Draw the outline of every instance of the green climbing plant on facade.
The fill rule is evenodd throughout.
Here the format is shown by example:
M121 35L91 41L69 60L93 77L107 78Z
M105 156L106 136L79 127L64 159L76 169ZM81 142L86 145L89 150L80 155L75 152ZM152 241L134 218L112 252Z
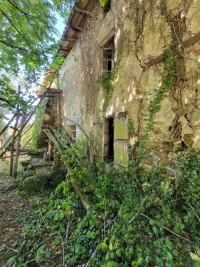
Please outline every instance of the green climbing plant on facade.
M111 99L114 88L115 87L117 82L116 80L117 72L118 68L116 67L111 71L109 72L99 80L102 89L103 95L103 101L104 101L102 105L101 112L104 113L105 113Z
M149 103L147 117L149 121L148 127L149 125L149 131L151 131L154 123L153 120L155 114L160 110L162 101L166 96L172 89L173 88L175 79L177 75L176 69L177 65L176 59L173 53L169 49L165 51L164 68L163 72L161 73L162 81L161 85L153 92L152 93L152 98Z

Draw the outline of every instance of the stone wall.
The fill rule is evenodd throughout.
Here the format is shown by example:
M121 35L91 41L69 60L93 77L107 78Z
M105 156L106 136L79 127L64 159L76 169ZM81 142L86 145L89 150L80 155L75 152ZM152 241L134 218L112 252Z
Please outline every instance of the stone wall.
M173 83L160 102L160 107L153 117L154 129L149 133L150 137L147 143L148 147L153 149L152 156L146 161L146 165L159 164L170 166L175 154L175 147L180 151L189 148L194 152L200 148L200 80L199 76L200 48L200 20L199 16L200 8L200 2L193 0L180 1L176 0L145 1L133 0L125 1L121 0L117 1L111 0L111 10L106 14L98 2L92 13L92 17L88 17L84 29L80 34L78 40L67 57L60 73L62 82L60 87L63 91L63 120L65 126L77 124L77 138L82 139L85 133L89 134L97 148L96 153L102 157L104 146L104 119L117 116L120 112L127 112L134 125L134 133L131 139L131 145L135 145L139 137L143 136L147 130L147 123L145 119L149 116L148 105L156 96L155 92L161 87L167 74L166 67L166 51L170 52L176 63L176 68L167 71L174 73ZM99 81L102 77L103 47L113 35L115 48L114 57L117 72L114 90L109 99L106 109L102 111L102 106L105 101L103 91Z

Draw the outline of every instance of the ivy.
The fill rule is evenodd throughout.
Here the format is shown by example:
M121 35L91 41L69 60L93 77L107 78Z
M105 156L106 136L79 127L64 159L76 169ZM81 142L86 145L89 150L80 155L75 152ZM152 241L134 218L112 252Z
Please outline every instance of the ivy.
M102 107L102 112L103 114L106 110L109 104L110 99L111 99L114 88L116 85L117 68L118 69L116 66L112 71L109 72L99 80L100 84L102 88L103 96L104 101Z
M26 236L20 237L26 240L25 244L19 242L13 249L21 252L13 256L17 267L28 261L37 260L38 264L46 260L51 262L51 267L67 265L74 267L85 264L85 266L107 266L126 267L133 266L166 267L199 266L200 248L199 219L200 214L199 201L200 183L199 179L200 171L200 157L192 157L188 154L178 156L176 163L177 174L174 180L160 167L156 167L149 171L138 172L137 163L132 156L128 169L117 169L105 163L95 162L91 163L88 158L87 143L74 143L63 154L63 159L68 167L68 172L65 180L60 183L48 200L43 200L33 213L28 216L27 222ZM74 188L74 182L78 181L79 185L91 203L90 208L86 210L83 205L79 195ZM28 260L24 256L28 254ZM62 260L63 264L58 263Z
M172 51L168 50L166 51L165 52L165 56L164 63L165 61L164 70L162 74L161 73L162 79L162 83L154 92L152 98L153 98L150 102L148 106L148 112L149 130L152 130L153 120L154 115L160 110L162 100L165 98L167 93L172 89L174 85L174 81L177 75L176 71L177 65L176 59Z

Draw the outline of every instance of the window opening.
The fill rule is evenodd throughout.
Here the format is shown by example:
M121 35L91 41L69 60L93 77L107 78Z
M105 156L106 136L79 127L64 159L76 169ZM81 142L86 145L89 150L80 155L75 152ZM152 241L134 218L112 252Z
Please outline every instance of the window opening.
M67 131L70 138L72 142L72 143L76 142L76 125L70 125L66 126L68 127Z
M109 122L109 138L108 143L109 147L108 152L109 150L108 154L108 158L110 159L114 159L114 120L115 119L111 118L107 121Z
M110 40L104 45L103 52L103 74L108 74L106 73L111 72L114 67L114 37Z
M76 141L76 125L72 125L71 128L71 136L72 140Z
M104 11L106 13L108 13L110 9L111 5L111 0L105 0Z

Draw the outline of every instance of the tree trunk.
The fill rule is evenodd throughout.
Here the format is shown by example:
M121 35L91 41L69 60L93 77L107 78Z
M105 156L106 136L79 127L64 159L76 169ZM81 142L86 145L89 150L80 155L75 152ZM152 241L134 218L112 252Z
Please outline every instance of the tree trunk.
M17 177L18 163L19 156L20 152L21 142L22 132L24 128L24 124L26 117L26 115L24 114L22 115L21 124L19 129L18 136L16 146L15 161L14 159L13 172L12 177L15 178Z
M10 176L13 177L13 168L14 152L14 146L16 138L16 133L18 124L19 116L19 114L16 118L16 120L13 131L12 140L10 151Z

